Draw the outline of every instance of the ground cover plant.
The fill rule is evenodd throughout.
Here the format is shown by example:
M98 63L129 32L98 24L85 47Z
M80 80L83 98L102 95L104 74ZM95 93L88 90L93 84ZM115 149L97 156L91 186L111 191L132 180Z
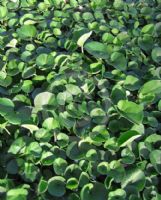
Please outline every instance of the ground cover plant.
M47 0L0 0L0 7L0 200L120 200L161 200L161 94L161 0Z

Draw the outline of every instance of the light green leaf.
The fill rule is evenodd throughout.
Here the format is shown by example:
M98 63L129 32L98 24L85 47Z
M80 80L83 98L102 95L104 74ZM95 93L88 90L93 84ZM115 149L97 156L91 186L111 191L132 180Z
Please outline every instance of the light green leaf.
M90 54L97 58L108 59L109 57L109 53L106 45L102 43L94 41L90 42L89 42L84 45L84 49Z
M90 37L92 33L92 31L89 32L84 34L78 39L77 44L80 48L81 47L83 53L83 48L84 44L88 39Z
M0 20L6 17L8 12L7 7L3 6L0 6Z
M22 188L18 188L16 189L10 189L7 193L7 200L21 200L19 199L23 200L27 200L28 191L26 189Z
M36 59L36 64L40 67L44 67L42 66L47 67L45 66L51 67L54 63L54 57L52 55L44 53L40 54Z
M43 127L48 130L52 130L60 127L59 122L59 121L51 117L50 117L46 119L45 119L42 125L42 127Z
M152 34L154 29L154 24L148 24L146 25L142 28L141 32L144 33Z
M18 30L17 28L17 32L20 38L23 39L30 39L36 36L37 32L37 30L34 25L25 25L21 26Z
M53 93L47 92L44 92L40 93L35 97L34 102L35 107L40 108L40 109L45 105L52 105L53 100L55 100L55 95Z
M117 105L118 108L122 115L130 121L134 123L138 124L142 123L143 117L144 116L143 113L143 106L137 104L133 102L126 100L120 100Z
M146 95L153 94L155 95L156 94L160 93L161 87L161 80L149 80L151 81L146 82L141 88L139 92L139 96L140 98Z
M15 48L18 42L16 39L12 39L6 46L7 47L11 47Z
M31 133L32 133L37 130L39 129L36 125L32 124L22 124L21 126L24 128L28 129Z
M66 87L67 91L73 95L79 95L81 93L81 89L76 85L72 84L67 84Z

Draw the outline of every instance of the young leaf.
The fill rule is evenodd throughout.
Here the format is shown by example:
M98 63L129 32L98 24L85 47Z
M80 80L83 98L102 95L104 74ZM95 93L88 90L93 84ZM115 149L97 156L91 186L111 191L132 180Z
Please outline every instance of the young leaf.
M92 33L92 31L89 32L84 34L78 39L77 44L80 48L81 46L81 48L83 54L83 49L84 43L88 40Z
M24 128L28 129L32 134L34 130L35 131L39 129L36 125L32 124L22 124L21 126Z

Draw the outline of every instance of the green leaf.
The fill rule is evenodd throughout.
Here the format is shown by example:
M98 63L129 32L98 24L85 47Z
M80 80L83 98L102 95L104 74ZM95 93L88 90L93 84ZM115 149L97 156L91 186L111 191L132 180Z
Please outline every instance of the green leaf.
M104 161L104 162L99 163L97 167L97 171L101 174L103 175L107 175L108 174L110 170L109 163Z
M89 183L89 176L87 172L82 172L79 178L79 187L83 187L85 185Z
M130 186L136 187L138 191L142 191L145 185L145 177L144 172L137 168L131 168L133 169L128 169L126 170L126 174L122 180L121 183L122 188L128 188Z
M120 101L118 100L126 100L126 90L121 86L117 84L112 88L111 97L111 99L115 105L116 104Z
M158 110L161 111L161 99L158 103Z
M47 67L45 66L50 67L54 64L54 57L52 55L43 53L44 54L40 54L36 59L36 65L40 67L44 67L42 66Z
M142 106L130 101L126 100L120 100L117 105L118 108L120 112L125 118L134 123L138 124L142 123L143 117L144 116L143 112L143 108Z
M68 135L63 133L59 133L57 136L57 143L60 147L64 147L68 145L69 140L69 136Z
M0 20L5 18L7 16L8 12L7 7L4 6L0 6Z
M161 87L161 80L151 80L147 82L141 87L141 89L139 91L139 97L140 97L150 94L155 94L153 95L160 93Z
M43 151L41 159L41 162L43 166L48 166L52 165L55 159L55 156L52 152L48 151Z
M11 112L13 112L14 106L14 104L10 99L6 98L0 98L0 114L3 116L7 115Z
M148 24L146 25L142 28L141 32L144 33L152 34L154 29L154 24Z
M33 84L31 80L25 80L22 85L21 87L22 91L24 91L26 93L30 93L33 89Z
M28 129L32 134L33 132L38 130L39 129L36 125L32 124L22 124L21 126L24 128Z
M73 99L72 95L69 91L66 91L58 93L57 97L56 98L59 105L65 105L66 102L71 102Z
M77 86L73 84L67 84L66 87L67 91L73 95L79 95L81 92L80 88Z
M48 182L42 179L41 179L38 185L38 189L36 190L38 190L38 194L42 194L46 192L48 187Z
M15 48L17 44L18 41L16 39L12 39L6 46L7 47L11 47Z
M18 36L22 39L30 39L36 36L37 32L37 30L34 25L25 25L21 26L21 27L17 29Z
M78 39L77 44L80 48L81 47L83 53L83 48L84 44L88 39L90 37L92 33L92 31L89 32L84 34Z
M124 82L124 87L129 90L132 91L134 91L140 88L140 83L138 78L134 76L130 75L129 75L127 76L126 77L126 78Z
M28 191L26 189L22 188L18 188L16 189L10 189L7 193L7 200L19 200L19 199L23 200L27 200Z
M48 191L50 195L57 197L62 197L65 193L65 179L63 177L59 176L57 176L50 178L48 181Z
M119 52L116 52L112 53L112 54L110 58L111 62L110 64L116 68L117 69L121 70L122 71L126 70L127 66L127 61L124 55L125 54L123 54Z
M93 128L91 133L90 134L90 138L95 141L98 142L104 142L108 139L106 138L109 138L109 133L106 128L106 127L102 125L99 125Z
M101 108L97 108L97 107L93 109L92 109L90 113L90 117L92 118L95 123L99 124L100 123L101 124L106 122L107 121L107 117L105 111Z
M122 189L117 189L114 191L109 192L109 200L113 200L118 199L122 200L126 198L126 192Z
M26 154L27 154L31 155L35 157L40 157L42 152L42 149L38 142L32 142L27 146L26 150Z
M106 45L102 43L94 41L90 42L89 42L84 45L84 49L90 54L97 58L108 59L109 57L109 53Z
M129 131L122 133L118 139L118 141L117 141L120 147L124 147L124 146L128 145L133 142L133 141L141 136L140 133L136 132L138 131L133 130L129 130Z
M156 171L160 174L161 174L161 150L153 150L150 154L150 160Z
M26 162L24 165L24 170L22 174L22 178L23 177L25 181L34 182L36 179L38 175L39 169L38 167L31 163Z
M18 170L18 165L17 161L13 159L14 160L10 160L7 164L6 169L9 174L17 174Z
M13 154L24 153L24 152L26 145L27 141L28 143L28 138L26 137L20 137L16 139L12 142L12 143L8 151L8 152Z
M106 200L107 198L107 192L104 185L100 183L96 183L94 184L90 183L85 185L84 186L81 191L80 198L81 196L81 200L91 200L89 199L98 200Z
M58 120L55 119L51 117L50 117L46 119L45 119L42 125L42 127L48 130L52 130L60 127Z
M152 51L151 55L154 62L159 63L161 62L161 48L159 47L155 47Z
M67 161L62 158L56 158L54 161L53 166L54 170L57 175L63 175L68 164L67 165Z
M66 184L66 188L72 190L74 190L78 188L78 180L77 179L73 177L73 178L68 179Z
M53 93L47 92L44 92L40 93L36 96L34 100L34 104L36 108L41 109L44 107L42 106L49 105L53 105L53 101L55 100L55 95Z

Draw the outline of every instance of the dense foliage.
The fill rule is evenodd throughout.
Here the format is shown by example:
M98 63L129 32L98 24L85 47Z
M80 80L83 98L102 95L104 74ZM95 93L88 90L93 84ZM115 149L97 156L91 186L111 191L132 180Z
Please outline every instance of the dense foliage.
M0 7L0 153L0 200L6 200L122 200L161 200L161 195L161 138L161 21L161 0L47 0L0 0Z

